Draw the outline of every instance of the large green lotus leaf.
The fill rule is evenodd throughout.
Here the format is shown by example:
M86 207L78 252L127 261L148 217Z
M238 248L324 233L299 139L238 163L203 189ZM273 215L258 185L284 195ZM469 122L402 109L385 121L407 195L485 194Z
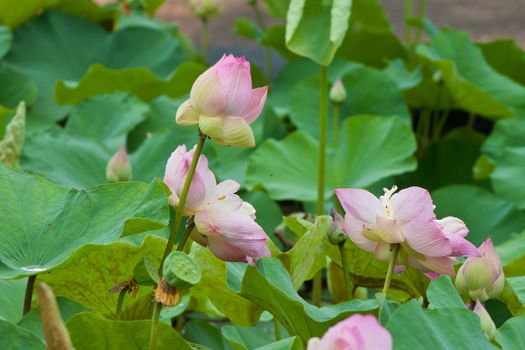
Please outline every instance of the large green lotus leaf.
M518 235L508 240L503 243L496 246L496 250L503 266L503 269L506 277L509 277L525 275L525 232L523 232Z
M194 296L198 299L209 299L218 310L234 323L243 326L254 326L258 321L262 310L250 301L238 295L227 287L227 271L226 264L211 254L209 250L193 243L192 252L192 256L195 262L199 265L202 275L201 281L191 289L192 296ZM207 305L203 305L196 309L204 309Z
M16 280L0 280L0 305L3 305L0 309L0 320L4 320L16 323L22 318L22 314L24 299L24 294L27 283L27 279L20 279Z
M430 45L420 45L417 49L417 53L428 60L434 66L441 71L444 82L456 105L461 108L488 118L495 119L511 116L525 109L525 87L517 83L493 69L486 61L480 49L471 42L467 33L457 31L447 30L441 32L434 37Z
M513 315L525 315L525 277L522 276L507 278L505 282L505 286L503 291L498 299L504 302Z
M56 86L55 94L56 100L59 104L74 104L88 97L103 93L110 93L116 91L127 91L132 93L144 100L149 101L158 96L163 94L175 98L179 97L189 92L194 81L205 70L202 65L192 62L183 62L176 69L173 75L167 80L160 79L148 69L143 67L138 67L119 69L111 69L99 64L95 64L90 67L84 76L77 82L69 81L59 81Z
M386 326L393 338L394 350L433 349L497 349L483 335L480 324L479 317L471 311L466 309L452 308L442 308L431 310L423 310L419 305L417 301L413 300L402 305L394 312Z
M348 96L340 108L340 121L349 116L363 114L391 116L396 115L401 117L409 123L410 116L404 96L399 88L386 73L372 68L352 65L349 71L344 74L343 82ZM289 93L289 106L290 116L295 125L301 130L306 131L315 137L319 138L320 83L318 77L309 77L298 82ZM333 130L332 125L330 121L328 131L328 140L333 139ZM329 107L329 115L332 116L333 108ZM376 93L381 90L381 94Z
M146 118L146 114L149 110L148 106L142 102L135 96L124 93L116 93L109 95L99 95L84 101L73 107L65 130L69 135L85 137L105 146L111 152L115 152L126 143L126 136L131 130Z
M279 259L264 258L257 261L257 267L247 266L241 282L235 285L229 284L242 296L274 315L290 335L297 335L305 344L312 336L321 336L331 326L354 313L360 312L365 313L375 312L378 306L376 300L355 300L319 308L308 303L298 295L292 283L290 276Z
M286 19L287 12L290 1L291 0L263 0L269 13L270 14L275 17L284 20Z
M285 38L288 49L296 54L307 57L319 64L327 67L333 59L346 34L351 7L351 1L347 0L310 1L306 0L291 0L288 9L286 21L286 34Z
M109 290L119 283L127 280L133 277L133 272L137 263L147 256L152 259L155 263L159 263L167 240L148 235L141 246L136 246L123 242L117 242L107 245L87 245L80 248L65 261L50 272L38 276L37 281L44 282L51 286L55 295L65 297L83 305L89 309L108 317L115 318L115 312L119 293L110 293ZM132 310L141 307L142 297L146 296L150 302L152 289L143 286L134 299L128 294L125 298L122 312L132 314ZM151 311L148 306L143 315L133 315L142 318L147 318Z
M128 28L109 34L95 24L79 18L56 12L46 12L46 13L16 30L11 50L5 59L9 64L18 68L37 83L39 92L33 116L50 121L54 121L63 117L70 110L67 106L58 107L54 99L54 88L57 80L78 81L93 63L98 63L112 69L120 69L136 67L145 67L161 78L166 78L185 57L184 53L179 43L171 34L164 31L147 28Z
M258 349L262 346L271 345L273 340L268 331L267 323L260 323L255 327L251 327L251 328L232 325L227 325L221 328L222 335L234 349L239 350Z
M95 1L89 0L58 0L58 4L53 8L55 8L63 12L95 22L99 22L113 20L113 19L117 13L117 8L108 6L101 6L97 5Z
M102 145L93 140L84 137L74 136L60 130L51 130L37 133L26 139L23 150L21 163L24 170L43 176L52 181L65 186L79 188L84 188L107 182L106 177L106 166L113 154Z
M487 62L498 72L505 75L519 83L525 86L525 71L522 69L525 64L525 51L517 45L516 41L509 39L500 39L489 42L476 44L481 50Z
M525 190L524 186L525 172L525 146L521 147L507 148L502 156L497 162L494 170L491 175L491 181L495 193L499 195L499 196L512 202L520 209L525 209Z
M76 350L103 349L121 349L144 350L148 349L150 333L151 320L123 321L117 321L105 319L98 315L91 313L80 313L69 320L66 325L71 337L72 343ZM171 327L159 322L158 327L157 350L191 350L190 346L178 332Z
M8 321L0 320L0 349L19 350L24 350L28 349L35 350L43 350L47 349L44 343L33 333Z
M525 140L523 136L525 133L525 118L511 118L498 121L495 125L494 129L488 137L482 148L483 152L487 154L493 160L498 161L504 154L507 148L521 147L525 147Z
M56 4L59 0L28 0L23 2L16 0L2 0L0 3L0 22L10 27L15 27L26 21L37 14L42 10Z
M69 189L53 184L42 178L19 172L0 164L1 183L0 190L2 198L0 205L4 218L0 223L0 278L13 278L48 271L62 263L76 250L84 244L106 244L116 240L123 232L127 234L162 228L168 224L169 215L166 196L160 184L154 181L149 185L142 183L122 183L102 185L84 190Z
M525 214L520 211L511 203L502 199L483 189L475 186L465 185L450 185L432 192L432 196L436 209L436 214L438 218L449 216L455 216L461 218L466 224L470 231L467 239L478 246L490 235L495 244L499 244L511 238L513 234L521 232L525 227Z
M432 281L431 282L426 292L429 304L428 308L431 309L454 308L464 309L465 305L461 298L458 294L453 284L449 275L444 275Z
M379 68L384 67L389 60L397 58L405 58L407 55L406 51L402 44L394 32L381 3L379 0L353 0L348 32L337 54L339 56Z
M344 121L341 144L336 151L328 156L326 173L328 178L325 196L330 197L334 188L341 187L365 187L385 177L413 170L417 164L412 155L416 148L415 138L409 126L397 117L355 116ZM316 195L317 174L318 141L304 132L299 131L291 134L282 141L268 140L255 151L250 160L245 183L247 187L252 188L258 184L262 185L274 200L293 199L303 201L315 201Z
M521 316L512 318L505 322L498 330L495 338L503 350L521 349L525 348L525 316Z
M473 167L480 154L481 145L485 137L481 134L469 128L456 128L436 142L432 143L425 152L418 160L418 166L416 171L397 177L396 184L400 187L407 187L416 185L427 189L431 191L447 185L460 184L474 184Z
M1 58L9 51L12 41L12 35L11 31L8 27L0 25L0 58Z
M406 63L403 59L397 58L388 62L388 66L382 70L397 84L400 89L405 90L418 86L421 82L423 78L422 73L422 67L423 66L419 65L415 68L411 70L407 69Z
M40 306L35 308L34 308L28 313L18 322L18 326L22 327L32 332L37 336L43 341L45 341L45 336L41 318L41 311ZM71 317L80 312L87 311L85 307L73 301L66 298L61 297L57 297L56 300L59 310L61 318L66 323Z
M0 87L0 105L8 108L13 109L23 100L27 106L31 106L35 101L37 94L37 88L34 82L29 79L26 75L17 70L5 65L0 65L0 80L2 83Z

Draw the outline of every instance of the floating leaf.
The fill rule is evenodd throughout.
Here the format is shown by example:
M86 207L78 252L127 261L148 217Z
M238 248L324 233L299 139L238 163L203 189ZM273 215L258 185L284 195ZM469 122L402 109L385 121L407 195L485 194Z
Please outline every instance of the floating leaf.
M521 349L525 347L525 338L522 336L525 332L525 316L521 316L519 317L515 317L510 319L501 327L498 330L495 338L503 350Z
M291 0L288 9L286 21L286 45L290 51L309 58L320 65L327 66L330 64L337 50L343 41L348 27L348 20L350 16L351 5L351 1L345 0L315 1L295 0ZM322 22L322 27L318 24Z
M103 185L84 190L69 189L53 184L42 178L33 176L13 170L0 164L0 175L3 180L0 184L0 194L3 199L0 203L0 209L5 218L0 222L0 278L12 278L40 273L51 269L62 263L76 250L84 244L106 244L116 240L123 233L136 233L161 228L168 224L168 209L166 195L158 183L154 182L149 186L143 183L122 183Z

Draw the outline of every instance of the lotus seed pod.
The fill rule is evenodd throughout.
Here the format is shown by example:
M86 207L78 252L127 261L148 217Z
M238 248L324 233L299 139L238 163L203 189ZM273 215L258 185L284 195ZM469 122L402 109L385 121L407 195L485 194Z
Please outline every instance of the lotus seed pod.
M197 284L201 278L201 273L198 266L191 257L184 253L179 251L174 251L166 259L163 266L163 279L171 286L180 289L187 289Z
M25 104L22 100L18 106L15 115L6 127L6 131L4 137L0 142L0 162L1 162L9 166L14 166L18 165L19 157L21 153L25 135L25 125L26 113Z

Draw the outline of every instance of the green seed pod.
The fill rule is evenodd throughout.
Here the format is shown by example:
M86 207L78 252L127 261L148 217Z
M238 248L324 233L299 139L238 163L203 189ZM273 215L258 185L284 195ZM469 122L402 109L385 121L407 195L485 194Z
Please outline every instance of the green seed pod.
M170 254L165 260L163 268L163 277L170 286L180 289L187 289L197 284L201 278L201 274L199 266L184 252L176 251Z

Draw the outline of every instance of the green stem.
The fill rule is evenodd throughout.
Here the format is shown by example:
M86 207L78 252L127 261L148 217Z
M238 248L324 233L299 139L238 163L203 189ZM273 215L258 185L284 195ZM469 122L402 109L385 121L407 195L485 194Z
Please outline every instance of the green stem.
M176 212L175 221L172 227L159 269L159 274L161 275L164 261L172 250L174 245L175 239L181 223L183 210L187 197L192 179L196 169L199 158L202 153L203 147L206 139L205 135L199 132L199 141L189 168L179 199L179 203ZM181 250L179 246L183 247L188 238L189 234L186 232L179 243L177 250Z
M34 286L36 278L36 275L32 275L28 277L27 285L26 286L24 302L23 307L23 315L27 314L31 309L32 299Z
M343 273L344 282L345 290L346 300L348 300L352 299L352 294L349 294L352 292L348 278L348 265L346 257L346 254L344 246L344 242L343 242L338 245L338 246L340 254Z
M427 1L425 0L419 0L419 17L421 20L423 22L424 17L426 13L426 9ZM416 30L416 37L415 41L417 45L420 42L423 31L422 25L424 24L422 23L421 22L421 26L418 26Z
M162 308L162 304L157 302L154 302L154 306L152 318L152 322L150 332L149 346L149 350L155 350L157 346L157 342L158 326L160 317L160 313Z
M209 30L208 22L206 19L202 19L203 29L202 27L201 46L201 53L203 57L205 62L207 61L208 40Z
M414 4L413 0L405 0L404 17L404 40L406 45L409 45L411 40L411 29L407 22L408 19L413 17L413 10Z
M318 217L324 213L325 172L326 142L328 111L328 81L327 77L328 73L328 66L321 66L320 73L320 123L319 152L318 175L318 193L316 213ZM313 288L312 301L315 306L320 306L322 282L322 270L319 270L314 277L313 282Z
M334 103L333 106L334 107L333 112L333 144L334 148L338 148L339 138L339 130L338 132L339 126L340 107L340 103Z
M265 47L265 55L266 71L268 84L270 84L273 76L272 67L272 51L270 47ZM258 24L264 32L265 30L266 32L266 24L264 20L264 18L260 9L257 2L254 2L252 6L255 13L256 19Z
M123 304L125 297L126 293L129 291L129 287L127 286L120 291L117 303L116 310L116 318L119 319L122 310Z
M384 294L385 299L386 299L393 275L394 268L396 263L400 248L400 244L391 244L391 255L386 276L382 293Z
M281 335L281 331L279 322L274 315L273 321L274 319L274 326L275 340L277 341L281 340L282 336Z

